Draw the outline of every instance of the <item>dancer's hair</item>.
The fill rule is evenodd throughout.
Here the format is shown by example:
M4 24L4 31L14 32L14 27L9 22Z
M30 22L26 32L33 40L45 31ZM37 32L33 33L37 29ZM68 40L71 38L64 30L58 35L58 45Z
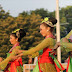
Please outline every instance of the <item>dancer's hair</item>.
M56 19L52 17L48 17L44 18L44 19L41 24L42 24L46 27L51 27L50 31L53 32L54 26L57 22L57 19Z
M11 35L13 35L16 39L17 37L19 42L20 42L22 38L26 35L26 33L24 29L15 29L17 30L13 31Z

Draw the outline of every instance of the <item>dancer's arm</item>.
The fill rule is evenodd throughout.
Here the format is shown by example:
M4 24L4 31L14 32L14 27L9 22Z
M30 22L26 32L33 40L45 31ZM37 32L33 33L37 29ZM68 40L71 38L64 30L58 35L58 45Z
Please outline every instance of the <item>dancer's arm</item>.
M72 43L62 42L60 44L62 48L63 46L63 50L64 48L67 52L72 51Z
M64 49L62 50L65 50L67 52L72 51L72 43L66 42L57 42L55 46L54 45L54 49L56 49L60 46L62 46L60 47Z
M11 61L12 56L16 55L17 54L16 50L18 49L19 51L20 47L21 46L17 46L12 52L9 56L10 57L8 57L1 62L0 65L0 69L4 70L6 67L9 61Z
M72 29L65 37L61 39L61 41L56 43L53 49L56 49L60 46L62 46L63 49L64 47L66 51L72 51L72 49L70 45L72 45L72 43L69 43L68 38L69 40L69 38L72 34Z
M64 37L68 39L69 39L69 38L72 34L72 30Z
M51 38L47 38L45 39L39 44L37 46L26 51L22 51L24 52L20 54L20 56L25 55L30 55L43 49L47 47L50 48L52 48L53 49L55 44L55 40Z
M31 57L34 58L37 56L39 56L39 52L36 52L32 54Z
M44 50L39 50L41 51L36 52L31 55L33 59L34 58L38 56L41 55L42 55L43 51Z

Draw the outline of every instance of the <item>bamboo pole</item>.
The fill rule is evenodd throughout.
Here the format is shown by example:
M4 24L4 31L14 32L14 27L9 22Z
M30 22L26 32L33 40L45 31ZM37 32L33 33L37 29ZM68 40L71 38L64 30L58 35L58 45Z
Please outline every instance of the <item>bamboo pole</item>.
M56 18L57 20L56 29L57 41L58 42L60 42L60 27L59 14L59 0L56 0ZM60 46L57 50L57 58L60 63L61 61L61 51Z

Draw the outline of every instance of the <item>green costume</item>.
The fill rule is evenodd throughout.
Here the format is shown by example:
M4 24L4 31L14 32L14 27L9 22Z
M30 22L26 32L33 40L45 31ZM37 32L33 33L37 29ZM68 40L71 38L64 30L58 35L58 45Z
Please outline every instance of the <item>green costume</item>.
M37 56L39 55L39 52L37 52L44 49L46 49L46 48L52 50L53 47L53 48L56 42L55 39L52 38L50 37L49 38L46 38L39 44L36 47L34 47L28 50L23 52L23 55L25 56L25 55L32 55L32 57ZM55 65L53 64L53 60L51 58L52 62L48 62L48 59L47 62L44 62L44 63L40 63L40 67L43 72L56 72L56 68L55 68ZM36 65L37 70L39 68L37 67L38 65ZM50 54L47 52L46 54ZM41 72L39 70L37 72ZM46 55L48 57L48 55ZM41 56L44 57L44 56ZM51 49L50 48L51 48ZM42 54L43 55L43 54ZM43 59L42 59L43 60ZM46 59L45 59L46 60ZM37 63L38 64L38 63ZM35 72L35 71L34 72Z
M45 39L39 44L35 47L32 48L28 50L23 52L24 57L26 55L31 55L36 52L39 53L37 52L47 47L52 49L52 47L53 49L56 42L54 39L50 38L47 38Z
M72 51L72 43L62 42L62 39L60 43L61 43L61 46L66 52ZM72 35L72 30L68 33L68 35L64 37L65 38L69 39L70 36ZM62 38L63 39L63 38Z
M5 70L5 69L10 61L11 61L11 57L16 55L18 53L14 50L17 49L15 50L20 50L22 48L20 46L16 46L12 51L13 52L6 54L8 55L7 58L3 60L0 64L0 68L3 70ZM22 69L18 66L17 68L19 72L22 72ZM9 70L10 72L10 68L8 68Z
M62 44L61 45L62 49L63 49L67 52L68 52L72 51L72 39L71 41L70 36L72 36L72 29L66 37L64 37L68 40L70 41L68 42L62 42L62 39L60 43ZM68 62L66 70L66 72L72 72L72 56L69 56Z

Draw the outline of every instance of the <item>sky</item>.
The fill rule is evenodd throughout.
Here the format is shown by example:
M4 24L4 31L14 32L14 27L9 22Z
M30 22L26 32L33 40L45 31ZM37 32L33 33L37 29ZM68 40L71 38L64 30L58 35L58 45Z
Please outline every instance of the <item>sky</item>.
M0 0L0 4L7 13L9 10L10 15L14 16L14 17L18 16L18 14L23 12L24 11L28 11L42 8L46 9L51 12L55 10L56 10L56 0ZM59 0L59 6L60 8L68 6L72 6L72 0Z

